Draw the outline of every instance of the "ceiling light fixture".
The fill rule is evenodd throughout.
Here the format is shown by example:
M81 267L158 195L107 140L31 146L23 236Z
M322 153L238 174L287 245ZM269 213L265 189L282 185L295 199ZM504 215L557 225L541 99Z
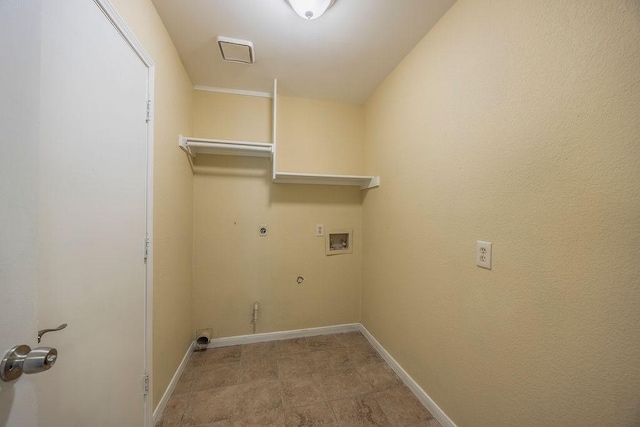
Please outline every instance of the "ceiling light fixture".
M336 0L285 0L299 16L307 20L315 19L321 16L334 4Z

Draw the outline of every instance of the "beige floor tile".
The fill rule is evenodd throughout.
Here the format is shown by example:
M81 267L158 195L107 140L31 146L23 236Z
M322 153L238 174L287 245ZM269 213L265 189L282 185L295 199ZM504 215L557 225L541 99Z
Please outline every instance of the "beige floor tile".
M200 427L286 425L340 425L344 426L389 425L407 427L440 427L428 412L359 332L348 333L219 348L193 354L180 379L157 427L176 427L189 426Z
M309 352L296 354L279 357L277 362L279 371L279 379L286 379L311 375L316 371L315 363Z
M188 365L183 372L173 392L173 396L176 396L180 394L190 393L193 389L197 380L200 375L200 367Z
M406 427L441 427L441 425L435 418L431 418L431 419L424 421L422 421L416 424L413 424Z
M363 345L358 345L345 348L349 361L353 363L354 365L359 366L370 364L383 363L384 361L373 347L368 344Z
M231 426L235 427L235 424L232 422L234 421L230 419L228 420L224 420L211 423L201 424L193 427L231 427Z
M275 357L267 357L243 356L240 366L239 380L239 384L245 383L261 379L278 379L279 377L277 361Z
M207 356L207 350L203 350L205 351L194 351L189 359L188 363L187 368L192 367L197 367L202 365Z
M369 393L371 390L370 386L362 381L356 370L352 369L336 370L319 374L322 390L329 400L341 399Z
M315 367L315 372L323 372L341 369L352 368L356 366L350 361L345 348L334 348L332 349L320 350L310 353L310 357L313 359Z
M275 352L268 354L262 354L256 353L244 354L242 357L241 362L245 362L245 364L257 363L262 362L269 360L276 361L280 357L287 357L286 355L278 356Z
M273 408L236 415L233 420L233 425L237 427L281 426L285 426L284 415L284 410L281 408Z
M391 426L384 413L377 402L372 395L365 395L360 397L338 400L331 402L331 406L335 415L342 426Z
M405 426L415 424L421 421L425 421L433 417L407 387L399 385L387 389L383 391L374 393L373 395L385 413L388 419L392 424Z
M303 406L320 403L327 400L322 390L319 375L313 375L311 376L282 380L283 394L283 401L285 409L299 406Z
M209 365L200 368L199 376L193 388L194 391L199 391L214 388L226 387L237 384L240 370L240 362L233 362L229 363Z
M242 351L241 346L232 346L228 347L224 347L209 349L202 351L194 352L191 357L189 363L189 367L200 367L206 365L239 361L241 357Z
M276 352L280 355L287 355L299 353L306 352L310 350L307 338L301 338L289 339L280 341L276 341Z
M199 375L200 367L198 366L187 365L181 376L181 379L190 380L194 380L195 378L196 380Z
M368 340L361 333L357 331L350 332L337 334L335 336L342 346L351 346L358 345L369 344Z
M191 379L183 375L179 380L176 385L173 392L172 396L177 396L183 394L189 394L192 390L196 382L197 378Z
M222 421L229 420L233 417L236 399L237 386L226 387L194 392L191 393L188 408L182 419L184 425L189 426L194 426Z
M324 349L341 347L341 345L335 336L336 335L320 335L307 338L309 347L312 350L322 350Z
M283 410L282 397L282 389L280 380L258 380L248 383L239 385L237 389L237 397L235 409L236 416L242 416L270 410Z
M285 411L285 423L286 427L293 426L338 426L338 424L331 409L326 402L319 404L289 409Z
M234 424L239 426L284 425L284 408L282 402L282 394L281 381L277 380L259 380L244 384L239 385L238 388L234 419Z
M189 394L184 395L172 396L167 403L163 413L160 425L161 427L180 426L184 415L188 408L189 402Z
M242 346L242 353L243 357L250 355L262 355L260 356L269 355L274 355L276 351L276 341L266 342L258 343L246 344Z
M228 347L223 347L210 349L206 350L205 365L223 363L235 362L240 361L242 353L242 346L230 346Z
M357 371L362 379L371 386L373 391L381 391L393 386L402 385L402 381L400 379L386 363L375 363L373 364L364 364L357 367Z

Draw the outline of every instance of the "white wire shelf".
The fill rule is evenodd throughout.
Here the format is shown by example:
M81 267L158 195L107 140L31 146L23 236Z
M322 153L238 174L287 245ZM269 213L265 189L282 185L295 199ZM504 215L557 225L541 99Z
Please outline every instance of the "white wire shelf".
M253 142L239 141L216 139L211 139L188 137L181 136L179 138L179 145L181 149L194 158L199 154L227 155L259 157L272 157L273 151L273 145L269 143Z

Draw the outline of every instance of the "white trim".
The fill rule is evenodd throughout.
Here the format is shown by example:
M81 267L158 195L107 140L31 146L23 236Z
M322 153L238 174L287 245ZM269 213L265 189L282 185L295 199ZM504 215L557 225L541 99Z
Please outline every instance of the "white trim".
M272 145L273 143L272 152L272 179L274 182L276 178L277 162L277 155L276 157L277 149L277 112L278 90L278 80L274 78L273 88L272 111Z
M131 31L126 25L124 21L120 16L115 8L111 4L109 0L93 0L107 17L136 54L148 68L154 67L154 63L152 59Z
M359 330L360 324L355 323L351 324L346 324L323 327L312 328L296 330L266 333L213 339L209 343L208 348L214 348L263 342L305 337L331 334L355 331Z
M146 288L145 311L145 369L149 379L149 390L146 396L145 419L152 422L151 426L148 422L145 427L151 427L156 424L152 421L153 402L153 387L154 383L153 366L153 312L154 278L153 274L154 268L154 159L154 144L155 117L154 113L155 105L155 66L152 61L148 73L148 100L150 107L150 116L147 122L147 192L146 233L148 241L148 251L146 263Z
M200 91L204 91L221 93L225 93L239 95L259 97L268 98L273 98L272 94L268 92L253 91L237 89L224 88L214 87L199 85L194 85L194 90Z
M407 386L443 427L456 427L456 425L433 400L383 347L362 324L358 324L358 328L387 363L400 378L406 386Z
M165 408L179 380L187 365L194 350L195 346L195 341L190 345L177 370L169 384L157 406L153 412L153 425L155 426L160 419Z
M153 225L154 163L154 114L155 88L155 63L139 41L125 23L109 0L94 0L94 1L121 36L147 68L147 99L149 107L149 115L146 125L147 129L146 192L146 237L149 241L149 245L145 268L144 332L144 370L149 379L149 390L144 399L144 427L150 427L155 424L152 414L153 406L153 348L153 270L154 248Z

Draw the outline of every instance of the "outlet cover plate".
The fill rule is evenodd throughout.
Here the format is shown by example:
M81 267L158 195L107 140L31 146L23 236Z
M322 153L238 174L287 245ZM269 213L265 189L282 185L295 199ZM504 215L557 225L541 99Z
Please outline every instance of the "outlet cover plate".
M476 266L484 268L491 270L492 252L492 243L484 241L477 241L476 254Z

